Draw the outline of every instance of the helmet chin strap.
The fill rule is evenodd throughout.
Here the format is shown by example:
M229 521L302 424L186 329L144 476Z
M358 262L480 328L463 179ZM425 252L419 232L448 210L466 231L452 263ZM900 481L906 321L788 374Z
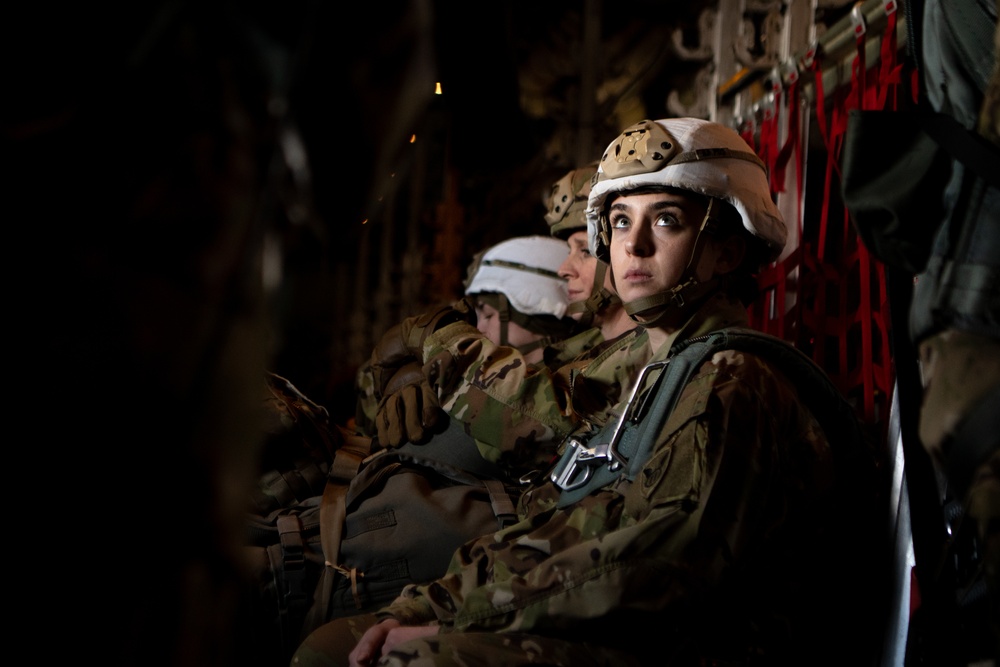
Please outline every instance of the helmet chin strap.
M560 340L572 331L568 328L563 335L546 335L534 341L517 346L512 346L509 341L508 328L510 322L518 319L519 315L513 314L513 309L506 295L498 292L496 307L500 321L500 339L499 343L501 346L512 347L524 356L538 349L549 345ZM523 326L527 325L522 314L519 323Z
M604 287L605 276L609 268L606 263L598 260L590 295L585 301L570 304L567 310L568 315L583 313L578 321L582 330L591 327L596 316L612 304L622 302L618 296Z
M680 324L698 307L706 296L718 290L723 281L720 277L714 277L704 282L698 281L695 274L705 243L705 231L711 220L715 199L709 197L706 213L699 227L692 253L677 285L667 291L647 296L624 303L625 311L632 320L645 327L654 327ZM614 274L611 280L614 284Z

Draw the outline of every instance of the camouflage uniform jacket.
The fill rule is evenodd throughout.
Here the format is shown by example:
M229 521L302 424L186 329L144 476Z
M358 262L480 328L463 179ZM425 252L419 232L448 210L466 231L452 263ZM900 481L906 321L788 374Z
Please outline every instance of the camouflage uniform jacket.
M762 615L751 624L764 633L807 618L788 606L794 591L808 591L824 574L812 572L816 564L814 534L823 524L817 505L831 485L830 448L813 416L797 402L795 387L758 357L729 350L704 363L684 389L678 403L656 440L643 473L632 483L621 479L562 509L557 509L558 489L547 481L526 492L520 500L518 524L466 543L455 552L446 575L426 585L412 585L378 615L394 617L408 625L439 621L442 632L519 632L578 641L583 639L644 656L656 655L655 664L676 664L667 655L701 650L691 644L745 639L747 608ZM720 296L707 304L653 356L663 360L674 341L745 323L746 314L740 305Z
M469 324L457 323L446 326L428 337L424 346L424 372L436 390L443 409L453 418L463 422L468 434L476 440L481 454L488 461L524 470L550 461L558 445L567 435L588 423L602 424L606 419L608 411L630 391L634 379L652 355L646 331L638 327L614 339L598 343L574 360L555 369L540 364L526 365L523 356L511 347L495 345Z
M554 370L586 354L596 346L604 342L604 338L599 327L591 327L569 338L555 342L545 348L542 363L547 367Z
M650 351L643 337L640 350L632 343L637 339L623 334L610 341L605 340L599 327L592 327L564 340L554 342L545 348L543 360L536 365L546 367L551 374L566 366L563 376L579 377L584 367L597 358L602 360L603 370L593 369L586 376L600 378L604 374L610 380L606 383L609 387L618 381L610 375L607 358L636 353L635 358L613 373L636 373L648 359ZM358 400L355 419L356 431L370 437L375 437L375 419L377 412L378 401L375 396L374 385L370 359L357 370L355 385ZM612 398L597 398L589 403L605 408L616 403L620 396L617 389ZM596 379L589 382L600 382Z
M545 347L541 363L551 370L555 370L588 354L592 349L606 342L599 327L591 327L568 338L554 342ZM374 437L378 401L375 396L374 380L370 359L364 362L356 373L355 387L358 400L355 421L358 432L364 435Z

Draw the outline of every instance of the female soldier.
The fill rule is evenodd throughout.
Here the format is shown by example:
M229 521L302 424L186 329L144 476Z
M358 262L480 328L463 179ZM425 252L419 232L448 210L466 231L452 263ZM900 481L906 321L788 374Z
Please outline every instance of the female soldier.
M519 505L520 523L463 545L454 555L447 575L429 584L407 587L394 602L373 616L320 628L299 647L292 664L425 665L544 663L570 665L841 664L846 654L856 663L872 657L841 631L831 610L848 603L851 564L834 562L837 547L857 537L832 529L846 524L832 500L839 491L830 444L812 412L798 401L797 388L774 365L757 355L729 349L700 364L658 432L636 478L620 476L567 502L567 489L551 477L527 490ZM783 221L772 201L764 167L744 141L730 128L698 119L668 119L631 126L608 147L589 200L588 219L591 251L611 264L614 283L628 311L647 330L656 361L667 360L680 344L716 331L746 325L745 300L754 292L753 268L778 256L786 237ZM653 375L647 375L637 396L614 411L623 414L644 403L646 389L657 387ZM368 628L352 650L353 635Z

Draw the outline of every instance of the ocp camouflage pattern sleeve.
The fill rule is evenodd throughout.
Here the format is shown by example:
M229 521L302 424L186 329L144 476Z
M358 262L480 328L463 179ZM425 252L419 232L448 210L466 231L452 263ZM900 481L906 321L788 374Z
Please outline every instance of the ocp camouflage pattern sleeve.
M639 373L653 356L647 332L639 327L610 340L605 341L589 350L587 355L566 366L563 372L568 372L572 389L574 411L580 415L585 415L589 425L604 426L612 413L614 407L627 398ZM584 363L577 363L580 359L586 359Z
M768 609L754 594L781 598L787 591L806 590L825 573L810 570L814 539L823 528L819 504L832 483L829 445L811 414L798 403L794 386L759 359L746 353L722 352L704 364L682 392L679 403L658 435L648 463L633 483L620 479L565 509L554 508L557 491L548 482L527 493L522 521L506 530L471 541L457 551L445 576L429 585L408 587L386 611L405 619L414 610L432 610L446 632L487 630L531 632L544 635L571 637L596 630L611 643L622 637L639 653L648 648L634 642L685 642L711 624L706 619L725 618L731 609L745 608L750 599ZM664 632L635 633L638 615ZM713 603L711 614L700 607L705 599Z
M441 406L451 417L464 423L466 430L478 443L481 454L489 461L520 465L536 465L541 455L551 456L551 444L560 442L586 418L609 409L620 400L623 388L631 386L631 379L650 356L648 336L637 330L592 348L574 362L553 370L541 365L528 365L521 354L512 348L493 344L469 324L457 323L443 328L428 338L424 348L425 374L438 393Z
M484 457L492 461L529 458L538 443L559 440L572 430L576 420L572 410L567 378L546 368L527 364L521 354L511 347L495 345L469 324L457 323L445 327L428 337L424 347L425 375L436 390L442 407L451 417L464 423L469 434L478 441Z
M547 345L543 352L543 364L547 367L554 370L586 354L593 348L605 340L599 327L592 327L569 338Z

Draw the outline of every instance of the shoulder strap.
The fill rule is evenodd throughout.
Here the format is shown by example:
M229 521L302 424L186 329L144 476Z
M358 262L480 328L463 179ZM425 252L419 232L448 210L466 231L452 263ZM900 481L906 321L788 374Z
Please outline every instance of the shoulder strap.
M1000 172L995 168L1000 158L1000 153L995 146L975 131L967 129L951 115L942 113L926 113L919 116L922 129L951 154L952 158L964 164L991 187L1000 189Z
M633 469L648 457L649 450L667 416L671 413L683 387L704 358L715 349L716 335L689 341L681 348L673 350L667 361L653 362L645 367L636 381L632 394L618 419L612 420L585 443L572 438L549 478L562 489L558 506L564 507L578 501L594 490L611 483L620 477L634 474ZM654 372L660 372L647 391L640 393L647 377ZM653 401L648 411L642 409L652 395ZM627 470L621 465L627 461L629 465Z

